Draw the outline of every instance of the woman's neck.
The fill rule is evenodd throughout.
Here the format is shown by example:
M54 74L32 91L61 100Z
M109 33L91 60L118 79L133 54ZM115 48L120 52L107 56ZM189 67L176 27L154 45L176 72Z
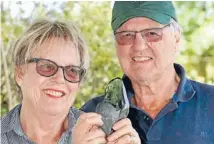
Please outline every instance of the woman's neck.
M58 139L59 140L63 133L68 127L68 121L67 114L58 116L51 116L45 113L40 112L42 111L32 109L32 106L31 106L23 101L21 110L20 115L20 119L22 127L23 130L30 140L31 140L38 143L57 143Z

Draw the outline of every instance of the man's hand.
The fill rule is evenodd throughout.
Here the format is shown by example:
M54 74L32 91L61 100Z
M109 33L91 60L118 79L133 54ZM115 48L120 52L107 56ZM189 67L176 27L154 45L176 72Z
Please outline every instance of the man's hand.
M102 129L99 127L103 125L103 121L101 119L101 115L94 113L85 113L81 115L80 114L79 120L78 118L77 122L72 130L72 144L105 144L106 142L106 136Z
M124 118L113 125L113 130L116 132L114 132L109 136L107 137L108 143L106 144L141 144L141 141L138 134L132 126L131 122L128 118Z

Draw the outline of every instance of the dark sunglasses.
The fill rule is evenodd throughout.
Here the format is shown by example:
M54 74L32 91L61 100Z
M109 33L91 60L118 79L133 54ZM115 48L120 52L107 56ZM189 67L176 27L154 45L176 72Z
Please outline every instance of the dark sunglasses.
M163 30L165 28L171 25L171 23L169 24L164 26L160 28L156 28L146 29L139 31L124 31L116 32L114 33L115 37L116 40L119 45L131 45L133 44L136 37L136 33L141 33L142 38L147 42L149 43L152 42L157 42L161 40L162 40Z
M76 83L80 82L86 71L85 69L78 66L72 66L74 65L66 66L59 66L54 62L50 60L46 59L38 58L33 58L29 60L28 59L28 63L32 63L32 62L36 63L36 69L37 73L41 75L41 76L50 77L56 74L59 68L62 68L64 77L66 80L72 83Z

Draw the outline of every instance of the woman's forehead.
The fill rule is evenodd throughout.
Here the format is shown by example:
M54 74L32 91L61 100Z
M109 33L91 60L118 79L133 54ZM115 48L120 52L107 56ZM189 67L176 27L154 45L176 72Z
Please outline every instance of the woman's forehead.
M44 58L52 60L60 64L62 62L63 66L64 64L68 65L71 64L75 65L79 65L80 61L79 51L78 50L75 46L72 41L68 40L65 40L61 38L52 38L54 39L49 39L45 41L42 45L38 46L37 47L33 53L31 57Z
M38 44L36 47L34 53L33 51L33 56L34 54L39 55L37 54L42 55L44 55L49 54L53 52L58 53L66 51L73 51L71 52L77 51L77 49L73 42L70 40L66 40L62 38L58 38L54 37L53 38L49 38L42 43L43 44Z

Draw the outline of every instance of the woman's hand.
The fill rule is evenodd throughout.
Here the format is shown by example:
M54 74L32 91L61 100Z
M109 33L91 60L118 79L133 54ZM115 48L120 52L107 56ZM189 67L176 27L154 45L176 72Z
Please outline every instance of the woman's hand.
M77 121L77 122L72 130L72 144L105 144L106 142L106 136L102 129L99 127L103 125L103 121L101 119L101 115L100 115L96 113L83 113L79 118Z
M131 122L128 118L124 118L113 125L113 129L114 131L111 135L107 137L108 143L106 144L141 144L141 141L138 134L134 128L132 126Z

